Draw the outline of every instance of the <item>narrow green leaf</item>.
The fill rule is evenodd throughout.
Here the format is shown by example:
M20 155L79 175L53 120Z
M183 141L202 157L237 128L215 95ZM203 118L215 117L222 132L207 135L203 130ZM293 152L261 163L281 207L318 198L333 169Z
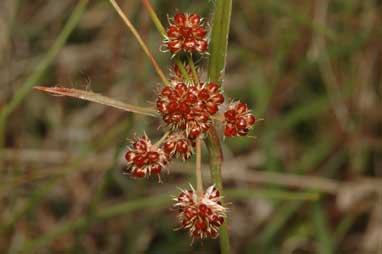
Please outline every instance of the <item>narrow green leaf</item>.
M71 33L73 32L86 8L88 1L86 0L79 0L72 14L59 35L52 46L39 64L38 64L33 72L21 86L17 91L15 95L8 104L4 107L0 113L0 147L3 143L3 137L5 129L6 121L7 117L12 113L23 100L27 95L35 84L37 83L48 68L53 62L59 52L64 46Z
M332 233L330 230L327 219L327 216L325 212L320 203L321 202L317 202L313 204L312 209L312 216L316 231L315 235L317 238L317 246L316 253L321 254L330 254L334 253L333 240Z
M72 231L87 227L92 224L104 220L110 219L117 216L125 215L132 212L146 208L162 208L168 206L172 202L169 194L165 194L126 202L110 206L111 207L100 208L91 215L86 217L81 217L73 221L68 221L57 227L53 230L35 239L31 240L24 245L22 249L22 253L30 253L37 248L48 245L58 237L69 233ZM256 197L261 197L279 199L313 201L317 200L318 194L310 192L294 192L277 190L277 191L269 189L232 189L227 190L226 197L230 199L234 199Z

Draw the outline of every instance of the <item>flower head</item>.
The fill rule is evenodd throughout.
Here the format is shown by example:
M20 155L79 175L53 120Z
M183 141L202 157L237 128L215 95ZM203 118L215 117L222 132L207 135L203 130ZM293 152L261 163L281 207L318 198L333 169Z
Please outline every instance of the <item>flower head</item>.
M182 50L189 53L196 51L200 53L203 53L207 51L208 46L207 37L206 39L207 31L203 25L202 19L196 14L192 14L178 13L174 17L169 19L170 25L167 30L167 37L164 41L164 45L169 49L171 53L176 54Z
M200 83L196 85L183 83L181 82L174 85L164 87L158 96L156 104L157 108L163 119L172 130L185 130L188 138L195 138L208 130L211 124L211 120L210 116L217 113L219 105L224 102L224 97L220 92L219 87L214 83Z
M195 145L195 140L187 138L184 132L174 132L168 136L164 142L163 146L163 150L169 155L169 158L178 158L180 157L184 159L182 160L186 160L190 158L194 151L193 148Z
M168 157L164 151L160 148L155 145L152 145L148 137L146 135L131 142L131 145L125 155L125 158L127 162L127 167L126 172L131 174L136 177L142 177L149 176L152 174L156 174L160 180L160 174L163 168L165 168L168 163Z
M224 222L226 215L226 208L221 205L221 197L219 192L214 186L210 186L200 198L191 185L191 190L183 190L177 198L174 198L175 203L174 207L178 213L178 220L182 228L189 230L189 235L193 238L198 238L203 239L208 237L215 238L219 236L218 229Z
M228 110L224 114L224 119L225 117L224 124L225 124L224 135L228 137L237 136L243 136L247 135L248 131L252 128L256 120L252 113L248 109L247 104L240 102L236 102L229 105Z

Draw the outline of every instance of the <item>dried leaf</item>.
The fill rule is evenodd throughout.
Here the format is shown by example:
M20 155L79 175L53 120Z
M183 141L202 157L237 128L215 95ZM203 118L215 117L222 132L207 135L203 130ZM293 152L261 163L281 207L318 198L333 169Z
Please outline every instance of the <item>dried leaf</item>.
M135 113L155 117L159 117L155 109L142 107L137 106L129 104L110 98L106 96L88 91L80 90L71 88L57 87L53 87L35 86L34 89L50 93L54 95L67 96L89 101L116 108L122 110Z

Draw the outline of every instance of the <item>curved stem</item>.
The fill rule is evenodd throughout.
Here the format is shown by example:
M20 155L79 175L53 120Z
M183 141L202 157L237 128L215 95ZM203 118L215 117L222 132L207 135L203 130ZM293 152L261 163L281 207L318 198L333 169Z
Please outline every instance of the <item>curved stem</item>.
M149 1L147 0L142 0L145 7L152 19L157 29L160 33L163 38L166 38L166 31L156 13L152 7Z
M208 133L208 137L206 140L206 144L209 151L209 155L210 161L209 160L212 181L213 181L216 187L220 192L223 197L224 193L221 174L221 168L223 161L223 155L219 138L215 128L211 127ZM230 254L230 248L229 235L227 222L226 220L220 228L220 246L222 254Z
M228 41L229 30L231 15L232 4L232 0L217 0L214 11L212 29L211 36L211 40L209 46L209 52L208 73L208 77L211 81L216 83L221 84L223 79L223 75L225 70L226 60Z
M134 26L129 19L124 13L117 3L113 0L109 0L112 5L116 11L133 34L136 39L143 50L152 63L156 71L162 80L165 86L170 84L168 80L161 69L151 53L147 46Z
M171 132L167 132L153 145L155 146L159 146L165 141L167 137L170 133Z
M196 140L196 170L195 168L197 187L197 194L200 199L202 197L204 192L203 189L203 184L201 166L201 139L199 136Z
M198 84L199 82L198 76L195 66L193 59L191 54L187 54L188 63L191 68L193 76L193 77L195 84Z
M208 77L209 81L214 82L220 85L222 84L223 76L225 70L228 41L229 29L231 17L232 0L219 0L215 2L215 7L213 17L213 23L209 48ZM210 167L212 179L216 186L223 195L223 189L221 173L221 168L223 157L220 141L215 128L210 128L209 135L208 134L207 144L210 154ZM225 222L220 229L220 245L222 254L230 254L230 246L227 222Z
M167 37L165 28L164 27L161 22L153 8L148 0L142 0L146 9L148 12L152 20L158 31L164 39ZM178 54L174 56L174 58L175 62L186 81L190 82L192 81L187 72L184 65L180 59L179 54Z
M177 65L180 71L183 76L184 79L189 82L192 82L192 80L187 71L185 68L185 67L181 60L179 55L176 55L175 58L175 62Z
M210 53L209 57L208 76L209 80L221 84L222 78L221 76L224 71L227 48L230 19L231 18L232 0L218 0L215 7L213 20L212 33L209 53ZM210 164L212 180L222 194L223 190L221 174L221 167L223 159L219 138L214 127L211 127L206 142L210 155ZM221 254L230 254L230 247L227 223L225 222L220 229L220 238ZM164 38L166 36L164 28L148 0L143 0L145 6L158 30ZM176 55L175 61L186 80L192 81L180 60ZM222 121L224 118L218 116L214 119Z

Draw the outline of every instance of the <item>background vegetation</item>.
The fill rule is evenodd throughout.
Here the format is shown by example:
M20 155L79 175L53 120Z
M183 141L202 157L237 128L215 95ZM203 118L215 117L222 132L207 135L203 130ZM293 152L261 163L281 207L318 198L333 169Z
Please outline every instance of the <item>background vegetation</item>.
M249 103L256 116L266 120L257 124L252 134L257 139L241 138L223 141L225 161L223 172L229 206L229 224L234 253L267 253L382 254L382 31L382 2L375 0L288 0L234 0L224 91L227 95ZM218 253L218 241L210 240L192 245L185 232L173 232L176 225L173 214L169 209L172 195L177 193L176 186L184 187L195 180L191 177L192 164L173 164L170 175L164 177L164 184L157 184L155 179L136 181L120 174L124 166L123 155L127 140L146 131L149 136L160 138L157 120L74 99L54 97L30 89L35 85L58 85L90 90L133 104L144 105L152 104L160 80L129 31L124 26L107 1L3 0L0 4L0 140L3 148L0 152L0 253ZM168 65L168 57L159 51L160 37L140 0L120 1L163 68ZM178 11L197 12L209 18L213 1L180 1L158 0L152 2L163 22Z

